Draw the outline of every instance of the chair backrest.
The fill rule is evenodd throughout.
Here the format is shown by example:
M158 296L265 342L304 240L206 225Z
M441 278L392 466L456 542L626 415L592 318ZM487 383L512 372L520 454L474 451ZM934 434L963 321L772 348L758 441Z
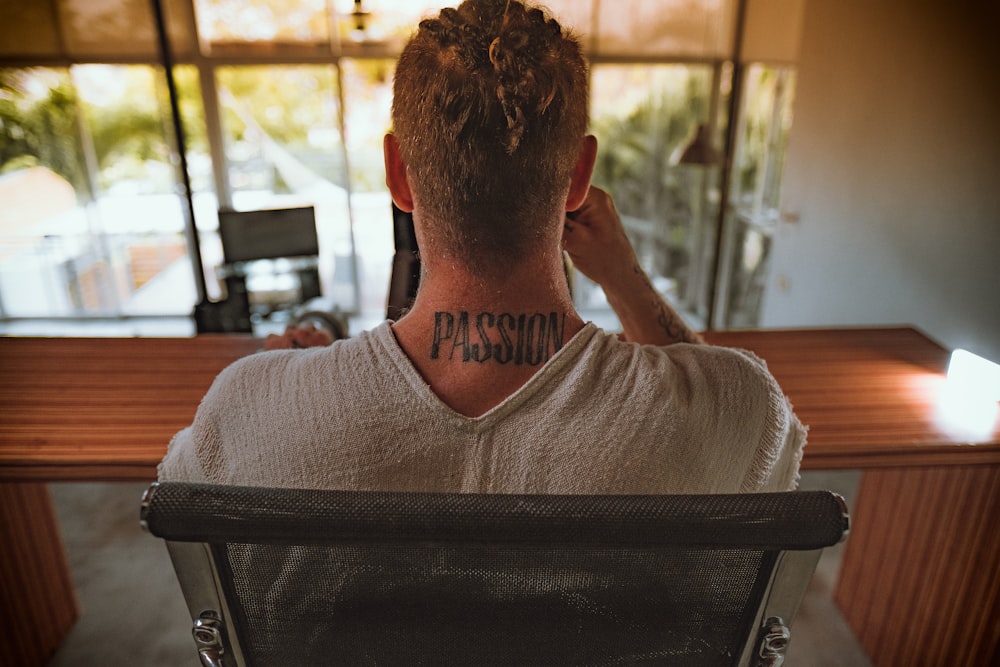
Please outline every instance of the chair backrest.
M780 664L789 627L823 547L839 542L847 532L847 507L837 494L810 491L763 494L632 496L488 495L297 490L163 483L152 485L143 500L142 523L153 534L166 540L195 625L193 632L204 664L235 665L325 664L370 665L674 664L687 666Z
M412 214L401 210L393 203L391 207L393 221L394 253L387 297L387 319L398 320L412 307L417 291L420 279L421 265Z

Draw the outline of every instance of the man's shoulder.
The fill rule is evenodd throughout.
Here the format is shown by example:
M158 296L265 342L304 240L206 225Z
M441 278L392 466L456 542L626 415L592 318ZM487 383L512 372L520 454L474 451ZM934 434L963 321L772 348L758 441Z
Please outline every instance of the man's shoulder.
M765 361L748 350L704 344L691 344L681 343L662 348L674 367L702 375L706 381L726 387L731 391L737 388L768 393L780 393L777 383L768 369Z
M351 365L350 361L372 354L371 332L365 331L353 337L336 341L329 345L297 349L263 350L237 360L224 369L216 379L215 385L228 384L238 386L259 386L263 383L269 385L279 384L282 378L289 379L294 377L326 372L331 365Z
M616 335L601 331L595 338L591 353L599 357L632 359L654 364L693 364L721 372L727 372L733 369L742 369L749 373L769 376L766 362L750 351L741 349L707 344L679 343L668 345L657 345L639 344L621 340Z
M606 378L608 382L619 382L626 378L633 383L640 383L649 388L662 387L711 401L730 402L754 402L753 396L765 403L775 400L783 394L764 361L751 352L740 349L702 344L679 343L665 346L645 345L625 342L605 333L590 349L580 368L584 377Z

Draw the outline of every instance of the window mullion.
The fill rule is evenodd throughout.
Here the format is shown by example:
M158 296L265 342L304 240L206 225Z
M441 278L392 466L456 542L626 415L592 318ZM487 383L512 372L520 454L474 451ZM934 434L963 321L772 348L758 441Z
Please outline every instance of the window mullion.
M211 160L214 184L219 208L231 208L233 204L232 190L229 179L227 161L224 144L215 67L205 64L203 60L198 66L200 84L205 125Z
M347 147L346 109L345 105L344 82L343 71L340 58L336 58L333 65L336 75L336 79L339 111L338 126L341 138L341 148L343 153L344 169L344 176L346 188L349 238L351 251L351 276L353 291L354 303L358 313L362 310L362 306L355 231L354 216L352 201L353 188L352 184L349 151Z

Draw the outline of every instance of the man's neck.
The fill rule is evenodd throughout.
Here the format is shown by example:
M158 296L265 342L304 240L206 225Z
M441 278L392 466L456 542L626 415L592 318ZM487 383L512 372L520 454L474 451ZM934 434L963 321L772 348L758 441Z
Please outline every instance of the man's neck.
M427 266L413 307L393 328L398 331L410 329L423 330L426 336L447 314L457 319L464 313L472 319L484 313L484 320L491 316L496 320L504 316L504 322L513 317L553 316L565 321L569 327L568 337L572 337L583 324L573 305L565 272L560 258L521 263L507 272L496 275L478 273L471 268L447 264L440 266Z
M465 274L463 269L430 267L426 272L413 308L392 327L396 337L404 351L441 399L458 412L472 416L481 414L514 392L567 343L584 325L574 309L561 263L534 263L534 269L523 268L506 276L483 279Z

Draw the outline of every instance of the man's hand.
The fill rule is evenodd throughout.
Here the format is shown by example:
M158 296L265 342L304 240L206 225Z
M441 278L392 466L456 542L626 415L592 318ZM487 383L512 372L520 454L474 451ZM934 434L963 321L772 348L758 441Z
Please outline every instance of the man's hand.
M634 285L633 267L639 264L610 194L592 185L583 205L579 210L567 214L563 234L563 246L576 268L606 291L611 292Z
M333 341L333 336L324 329L318 329L310 323L305 325L290 326L281 334L269 334L264 341L264 350L293 349L330 345Z
M680 316L655 289L639 263L611 197L603 190L592 186L580 210L567 214L563 234L563 246L573 263L586 276L602 287L623 328L623 336L626 340L646 344L664 345L679 342L704 343L700 335L688 327Z

